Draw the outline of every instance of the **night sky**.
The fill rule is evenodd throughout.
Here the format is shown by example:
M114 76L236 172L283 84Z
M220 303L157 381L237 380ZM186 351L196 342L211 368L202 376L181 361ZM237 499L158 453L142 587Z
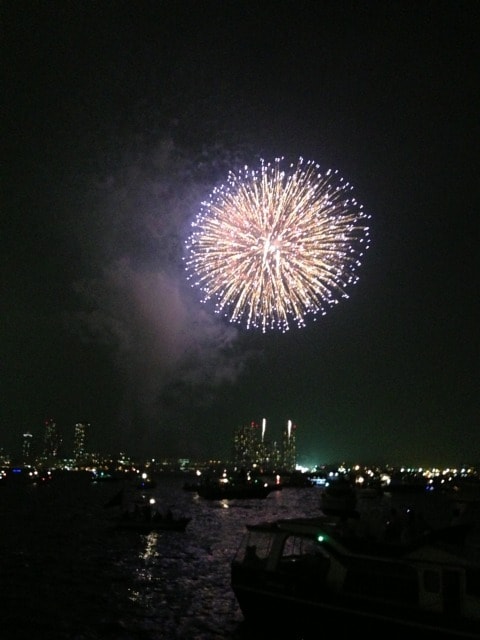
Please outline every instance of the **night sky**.
M64 454L68 454L76 421L91 423L90 449L141 456L229 457L234 428L267 418L267 438L278 441L288 418L296 424L298 460L304 463L350 461L432 465L480 464L479 391L479 93L479 2L299 2L160 2L32 2L2 1L2 204L0 238L2 281L0 447L15 452L25 430L40 436L45 418L54 418L65 436ZM371 215L371 244L349 296L323 317L301 329L265 333L233 326L212 311L186 281L183 260L185 241L202 200L234 169L277 157L313 159L326 169L336 169L355 186L355 196Z

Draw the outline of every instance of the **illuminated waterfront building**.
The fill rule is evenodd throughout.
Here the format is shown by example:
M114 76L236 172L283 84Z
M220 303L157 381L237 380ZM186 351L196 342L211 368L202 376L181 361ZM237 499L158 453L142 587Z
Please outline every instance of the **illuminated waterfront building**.
M276 441L272 442L270 455L271 467L273 470L277 470L281 468L281 451Z
M294 471L296 468L296 425L293 424L291 420L288 420L287 425L283 433L283 444L282 451L283 455L282 466L285 471Z
M55 420L51 419L47 419L44 424L45 424L44 441L44 457L48 459L53 458L57 458L58 456L61 443L61 437L56 424Z
M236 467L246 469L251 469L257 462L257 451L259 428L257 424L252 421L249 425L240 427L237 428L234 433L233 448L233 460Z
M86 444L87 432L90 426L88 423L81 422L75 424L74 435L73 455L75 460L78 461L84 458L86 453Z
M279 470L293 471L296 467L296 454L295 427L290 420L283 435L282 449L280 450L276 442L267 438L266 419L263 419L261 425L252 421L249 425L237 428L234 433L233 460L237 468L251 469L256 468L265 472Z
M32 445L33 437L30 432L25 432L22 437L22 458L23 464L29 464L32 459Z

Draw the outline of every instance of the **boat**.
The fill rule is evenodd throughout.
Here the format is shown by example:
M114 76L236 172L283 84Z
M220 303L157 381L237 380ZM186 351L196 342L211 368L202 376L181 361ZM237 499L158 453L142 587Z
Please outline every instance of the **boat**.
M125 491L123 488L111 497L104 505L105 510L114 508L116 513L113 518L113 528L119 530L135 531L141 533L148 533L154 531L184 531L192 519L188 516L175 516L169 507L164 514L157 506L155 498L152 497L147 500L136 500L132 503L126 502L125 495Z
M222 480L218 480L208 481L198 486L196 490L199 496L205 499L213 500L234 499L265 499L271 492L275 490L274 486L266 482L251 480L253 481L233 480L226 481Z
M357 499L357 495L354 486L347 481L343 480L335 480L325 486L320 495L320 507L322 512L326 515L350 515L356 513Z
M411 473L398 471L392 475L388 483L384 484L384 491L391 494L421 494L428 490L429 486L427 479L420 474Z
M430 532L408 542L393 544L343 530L345 518L322 516L314 518L287 519L247 525L241 544L231 563L231 586L247 624L258 630L279 628L283 637L317 638L321 627L332 625L336 635L350 633L353 628L356 635L383 634L390 638L419 637L440 639L480 639L480 558L475 561L462 550L467 534L465 527L449 527Z
M120 480L120 476L118 474L111 472L107 470L93 470L91 473L91 478L92 482L96 483L113 482L117 482Z
M140 477L135 484L136 488L140 490L146 490L155 488L157 484L155 480L150 476L146 473L142 473Z
M314 483L312 479L306 474L300 471L294 471L294 472L283 474L281 474L279 482L276 483L276 486L280 488L306 488L313 487Z

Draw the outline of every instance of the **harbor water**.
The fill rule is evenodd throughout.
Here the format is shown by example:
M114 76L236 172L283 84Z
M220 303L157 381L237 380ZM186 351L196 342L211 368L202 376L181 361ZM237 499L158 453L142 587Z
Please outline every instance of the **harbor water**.
M269 519L320 515L320 487L286 488L271 493L266 499L219 501L206 500L183 488L185 477L163 475L149 492L163 510L171 509L174 515L187 515L192 518L185 532L161 531L144 534L132 531L116 531L113 526L114 508L105 508L105 504L120 488L116 482L93 483L84 476L70 473L36 485L11 482L0 487L0 627L18 640L45 638L53 640L250 640L256 636L246 626L230 586L230 562L240 542L246 524ZM392 506L391 497L385 495L377 499L366 499L359 506L380 528ZM424 517L435 525L446 523L451 514L432 495L422 507ZM402 496L399 508L404 509L411 498Z

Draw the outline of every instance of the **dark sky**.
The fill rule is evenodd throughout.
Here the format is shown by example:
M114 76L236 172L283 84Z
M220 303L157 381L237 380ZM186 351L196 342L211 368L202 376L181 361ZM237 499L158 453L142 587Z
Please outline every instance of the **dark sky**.
M431 465L480 463L479 386L479 101L479 2L433 2L267 2L92 2L4 0L1 5L2 41L2 204L0 238L2 284L0 446L14 452L25 429L40 436L45 418L53 417L64 433L67 454L76 421L91 423L91 449L154 456L228 457L234 428L266 417L268 436L276 441L289 418L297 425L297 445L300 462L367 461ZM322 167L338 169L355 187L355 195L371 215L371 244L349 298L307 328L264 334L231 326L198 301L198 293L186 282L182 258L190 224L201 203L230 170L278 157L315 159Z

